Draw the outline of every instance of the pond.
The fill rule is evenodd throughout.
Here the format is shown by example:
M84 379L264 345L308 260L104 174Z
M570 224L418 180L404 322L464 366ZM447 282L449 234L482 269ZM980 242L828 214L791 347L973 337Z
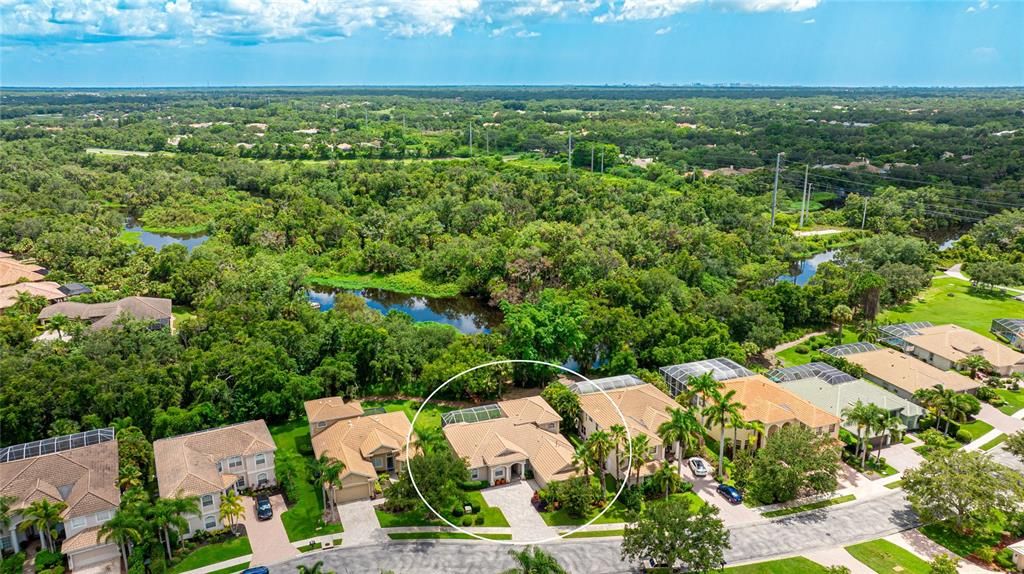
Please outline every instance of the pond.
M144 245L159 251L166 246L174 244L183 244L190 253L195 248L207 241L209 236L205 234L165 234L149 232L144 230L139 222L135 217L127 216L125 220L124 231L139 233L139 242Z
M334 307L337 293L348 293L362 298L369 307L385 314L392 310L404 312L417 322L430 321L451 325L464 334L489 333L501 323L502 317L501 311L489 306L482 300L466 296L434 298L404 294L381 289L341 290L332 290L328 288L317 288L307 291L307 298L312 302L318 304L321 311L327 311Z
M811 257L792 264L790 269L790 273L779 276L778 279L784 281L789 281L801 286L806 285L809 281L816 273L819 266L823 263L833 261L839 253L839 249L835 249L819 253Z

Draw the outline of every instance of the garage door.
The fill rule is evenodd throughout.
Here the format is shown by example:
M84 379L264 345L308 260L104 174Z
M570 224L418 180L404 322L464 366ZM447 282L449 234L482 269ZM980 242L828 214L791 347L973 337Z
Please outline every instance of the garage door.
M371 484L367 483L357 484L346 484L342 488L335 491L335 500L339 503L351 502L358 500L362 500L370 498L370 492Z

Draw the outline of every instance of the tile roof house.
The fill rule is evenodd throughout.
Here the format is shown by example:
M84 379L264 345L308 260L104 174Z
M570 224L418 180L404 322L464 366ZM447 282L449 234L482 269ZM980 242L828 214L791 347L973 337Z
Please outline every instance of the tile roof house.
M837 437L841 421L839 417L817 406L794 393L774 383L762 375L756 374L751 376L730 380L723 383L722 393L736 391L733 401L744 405L741 415L744 421L758 421L765 427L763 436L754 437L751 430L726 428L727 440L735 439L743 446L756 439L756 447L762 447L766 440L781 429L792 424L798 424L811 429L817 433ZM712 424L707 433L717 441L721 438L721 428Z
M535 481L542 487L551 482L565 480L575 475L575 468L572 461L575 450L570 442L559 433L560 416L539 396L500 402L491 411L490 418L460 417L460 410L445 414L443 432L455 453L466 460L472 480L484 480L492 485L519 480L532 473Z
M305 411L310 428L311 436L315 436L335 422L354 417L362 416L364 412L361 402L354 400L347 401L341 397L328 397L304 402Z
M228 491L250 487L257 488L275 484L275 452L277 448L264 421L257 420L154 441L153 446L159 495L164 498L191 496L199 497L201 514L187 517L189 524L189 536L200 530L216 529L221 527L218 514L221 495Z
M903 350L940 369L947 370L954 369L959 361L971 355L980 355L991 363L995 372L1002 376L1008 376L1015 372L1024 372L1024 354L998 342L975 332L952 324L921 326L900 337L906 345Z
M825 353L843 358L864 368L866 378L905 399L912 400L916 391L940 385L956 392L975 393L981 384L954 371L945 371L909 355L890 348L883 348L867 343L852 343L824 349Z
M10 257L0 258L0 286L8 286L23 282L34 282L44 280L46 275L46 269L34 264L25 264Z
M99 429L0 449L0 496L11 496L14 500L12 507L13 514L9 526L0 526L0 550L17 549L27 535L16 527L24 520L21 512L32 502L43 499L66 504L57 532L61 552L68 557L71 570L100 569L119 571L120 552L116 544L99 540L98 532L103 523L111 519L120 503L120 491L117 484L119 465L118 446L113 429Z
M311 440L315 457L324 455L342 462L345 466L341 474L341 481L333 491L335 501L339 503L375 498L375 484L379 474L400 472L406 461L407 444L412 429L410 421L403 411L398 411L375 414L365 414L358 402L344 403L337 397L337 402L327 403L325 399L306 402L306 409L312 416L329 417L330 425L316 431ZM323 421L310 419L311 428ZM340 414L353 414L339 419Z
M51 281L40 281L36 282L26 282L0 287L0 312L15 305L17 302L18 293L24 292L34 296L44 297L49 303L65 300L68 296L59 289L59 284Z
M134 319L152 321L156 326L170 328L173 322L171 299L134 296L110 302L90 304L66 301L47 306L39 312L38 319L44 323L56 315L63 315L73 319L81 319L90 323L90 330L96 331L114 326L115 322L124 314Z
M579 424L580 435L585 438L598 431L608 431L613 425L623 425L623 418L630 436L647 435L650 447L649 462L642 467L639 472L641 479L652 475L660 465L660 461L680 456L673 445L664 445L658 434L658 427L670 418L669 411L681 406L656 387L632 375L599 379L572 386L580 396L581 414ZM622 466L617 459L616 452L611 452L605 462L603 470L614 473L618 479L626 475L627 453L621 452Z

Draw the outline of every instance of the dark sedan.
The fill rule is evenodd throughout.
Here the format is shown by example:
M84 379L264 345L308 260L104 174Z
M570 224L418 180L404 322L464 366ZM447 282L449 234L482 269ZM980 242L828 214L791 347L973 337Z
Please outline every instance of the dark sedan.
M270 520L273 516L273 510L271 502L267 495L260 495L256 497L256 503L255 503L257 519L260 520Z
M731 503L736 504L742 503L743 499L739 490L732 486L724 484L719 484L716 490L727 500Z

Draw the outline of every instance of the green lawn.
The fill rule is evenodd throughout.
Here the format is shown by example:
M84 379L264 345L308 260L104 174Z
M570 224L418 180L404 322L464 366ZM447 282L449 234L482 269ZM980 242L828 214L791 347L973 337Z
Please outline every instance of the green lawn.
M203 567L247 555L252 553L251 547L248 538L243 536L228 539L224 541L203 546L190 553L181 561L167 571L171 574L175 574Z
M802 557L795 557L786 559L734 567L726 568L724 573L731 574L824 574L827 572L826 568L814 562Z
M944 523L926 525L919 530L930 539L960 556L965 557L983 548L996 545L1000 540L1000 534L1003 525L994 524L978 529L970 536L961 535Z
M1024 408L1024 391L1014 391L1006 389L996 389L996 392L1007 404L1000 408L999 410L1005 414L1011 415Z
M457 409L453 407L448 407L435 404L430 404L425 408L416 421L416 431L432 430L441 429L441 415L445 412ZM366 408L379 407L388 412L403 411L411 422L420 405L421 401L411 400L386 400L384 401L365 401L361 404Z
M576 532L563 536L567 539L584 538L611 537L623 536L624 532L624 529L616 529L612 530L595 530Z
M908 551L886 540L877 540L846 547L846 550L855 558L879 574L892 574L896 573L911 574L930 574L930 566L927 562Z
M241 565L231 566L229 567L213 571L207 574L235 574L239 573L245 569L248 565L243 564Z
M992 339L997 339L989 331L992 319L1006 317L1016 317L1024 313L1024 304L1009 295L970 288L970 283L953 278L940 278L932 281L932 286L920 295L911 303L890 309L879 316L879 321L892 323L928 321L938 324L954 322L960 326L974 331Z
M430 297L453 297L459 294L459 286L454 283L445 283L441 284L429 282L423 279L419 270L415 270L391 275L367 274L337 274L329 272L313 272L307 281L312 285L340 289L354 289L377 288L400 293Z
M1006 441L1009 436L1005 434L1002 434L989 441L980 447L981 450L986 451L990 450L994 448L1000 444Z
M884 486L887 488L891 489L895 489L902 488L903 480L901 479L888 483L887 482Z
M436 526L444 523L436 520L432 520L428 510L424 508L419 508L411 511L400 513L391 513L379 509L375 511L382 528L420 526ZM481 525L474 522L473 526L492 527L509 527L508 523L500 508L489 506L479 491L467 491L462 494L464 500L471 504L475 503L480 506L480 515L484 516L484 521ZM441 513L453 524L461 525L462 517L456 517L448 510Z
M811 338L804 342L784 350L778 353L777 357L783 362L784 366L788 367L806 364L812 361L816 352L810 348L813 342L817 342L824 343L823 349L836 344L832 333L824 335L820 335ZM849 329L844 329L842 343L857 342L857 334L853 331ZM797 352L797 349L802 347L808 348L809 352L802 354Z
M828 507L853 501L856 497L852 494L831 499L794 507L766 512L761 515L767 518L775 518Z
M466 533L456 532L409 532L407 533L388 533L389 539L398 540L442 539L476 539ZM491 540L512 540L512 534L488 533L480 533L480 537Z
M305 482L299 488L298 500L293 503L288 510L280 515L289 538L292 542L326 534L343 532L343 527L339 524L322 524L321 517L323 501L322 491L309 482ZM311 453L311 448L308 423L304 420L299 420L271 427L270 431L278 448L282 450L291 450L306 458L310 457L302 452Z
M960 426L961 430L966 430L971 433L972 440L975 440L983 436L993 429L992 425L979 419L975 419L975 420Z
M573 517L564 509L560 509L553 511L547 511L539 513L546 524L550 526L575 526L582 525L587 523L599 513L596 509L585 517ZM611 508L592 524L614 524L627 522L626 513L629 511L617 501L616 501Z

